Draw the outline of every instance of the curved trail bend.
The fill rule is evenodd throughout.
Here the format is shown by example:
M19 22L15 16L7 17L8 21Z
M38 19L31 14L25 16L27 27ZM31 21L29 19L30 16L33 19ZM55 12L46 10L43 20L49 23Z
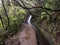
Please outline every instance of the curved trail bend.
M22 25L22 31L20 32L18 34L11 37L11 38L7 39L5 42L6 43L6 45L50 45L41 32L38 31L31 23L31 21L30 21L32 17L31 15L29 17L27 21L27 23L23 23L23 25ZM38 32L36 33L36 32ZM37 38L39 38L37 39ZM37 31L36 30L37 30Z

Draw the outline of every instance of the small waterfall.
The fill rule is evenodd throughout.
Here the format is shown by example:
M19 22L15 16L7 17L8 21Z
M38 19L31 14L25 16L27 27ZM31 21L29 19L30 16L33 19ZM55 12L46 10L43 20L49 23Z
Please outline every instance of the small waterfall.
M27 21L29 25L30 23L31 25L31 21L32 15L30 15Z

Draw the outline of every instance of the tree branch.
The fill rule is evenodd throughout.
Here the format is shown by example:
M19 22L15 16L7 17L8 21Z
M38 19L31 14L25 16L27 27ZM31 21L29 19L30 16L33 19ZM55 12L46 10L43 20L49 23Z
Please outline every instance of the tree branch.
M60 10L54 10L44 7L38 6L40 7L29 7L29 8L21 5L17 0L14 0L18 5L24 9L34 9L39 8L49 11L56 12L60 12Z
M10 23L9 18L7 12L7 11L4 5L4 1L2 0L1 0L2 1L2 5L5 12L6 17L7 17L8 22L8 26L6 27L6 31L7 29L8 28Z

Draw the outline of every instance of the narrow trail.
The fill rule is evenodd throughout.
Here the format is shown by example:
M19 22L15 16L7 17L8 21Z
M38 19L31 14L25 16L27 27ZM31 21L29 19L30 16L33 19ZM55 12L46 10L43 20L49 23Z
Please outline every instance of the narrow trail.
M20 35L20 40L21 44L19 45L37 45L37 41L35 31L33 27L32 28L33 24L32 26L31 21L32 16L30 15L28 18L27 23L23 23L23 27L24 26L22 30L23 30Z
M33 30L32 25L30 21L32 17L31 14L28 18L27 23L23 23L22 27L22 31L16 35L15 35L7 40L5 43L7 44L5 45L37 45L36 35L34 29Z
M46 39L44 37L42 33L41 35L41 31L40 33L36 28L36 27L31 24L31 20L32 16L30 15L28 18L27 23L23 23L22 27L22 31L18 33L18 34L11 37L12 38L7 39L5 43L7 44L5 45L50 45ZM37 33L36 34L36 32L37 32ZM37 38L38 38L38 39L37 40Z

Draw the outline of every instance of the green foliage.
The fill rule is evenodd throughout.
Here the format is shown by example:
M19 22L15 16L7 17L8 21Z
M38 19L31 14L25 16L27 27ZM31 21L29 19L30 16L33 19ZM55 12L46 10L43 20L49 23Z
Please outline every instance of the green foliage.
M0 29L2 27L2 23L0 19Z
M45 7L55 10L57 9L58 11L60 9L60 5L59 7L60 4L60 0L47 0L46 5L45 3Z
M17 33L17 32L21 31L21 26L24 18L25 17L26 13L24 9L20 9L20 7L17 7L12 4L12 6L9 7L6 7L10 22L10 23L7 31L4 29L5 28L7 27L8 24L8 21L6 15L5 15L3 8L0 8L0 14L2 17L3 18L4 28L2 27L2 23L0 19L0 44L3 44L3 41L4 41L4 35L7 35L7 37L11 36ZM7 32L8 31L8 32Z
M7 11L7 13L9 17L9 20L10 20L10 24L8 28L8 30L6 31L6 30L4 29L8 25L8 21L3 8L2 7L0 7L0 16L2 16L3 19L4 28L2 27L2 23L0 19L0 44L3 44L3 41L4 41L4 35L7 35L7 37L14 35L14 34L16 34L17 32L21 31L21 26L24 19L27 14L27 12L25 11L25 9L22 8L13 4L12 2L10 2L11 4L10 6L8 5L7 0L4 0L5 1L4 3ZM54 24L54 22L56 22L56 20L54 20L54 18L55 16L53 16L54 14L52 14L50 13L51 15L48 15L45 11L42 10L42 9L32 9L30 10L32 13L33 14L33 19L32 19L34 24L38 26L37 27L39 27L39 29L43 30L44 34L48 34L46 32L44 32L45 30L47 28L48 31L51 32L51 30L54 30L55 31L55 29L56 27L54 27L56 24L60 23L57 21L57 23ZM44 4L41 4L41 2L39 2L40 0L37 0L37 3L36 0L30 0L30 1L27 1L27 3L31 4L32 5L34 6L35 5L35 6L40 6L43 5L43 8L45 6L46 8L49 8L55 10L56 8L58 10L60 9L60 0L42 0L42 1ZM31 7L28 4L27 7ZM38 4L38 2L40 3ZM49 11L47 11L49 13ZM43 20L44 18L45 20ZM58 43L58 45L60 44ZM53 32L56 33L56 32ZM50 16L52 16L50 17ZM7 32L7 31L9 31ZM51 38L51 39L53 39ZM12 0L11 0L12 1ZM35 3L36 3L36 4ZM60 15L60 14L59 14ZM58 16L59 17L59 16ZM46 18L46 19L45 19ZM53 20L53 21L52 20ZM53 28L54 28L54 29ZM48 35L47 35L48 36ZM55 35L54 35L55 36Z

